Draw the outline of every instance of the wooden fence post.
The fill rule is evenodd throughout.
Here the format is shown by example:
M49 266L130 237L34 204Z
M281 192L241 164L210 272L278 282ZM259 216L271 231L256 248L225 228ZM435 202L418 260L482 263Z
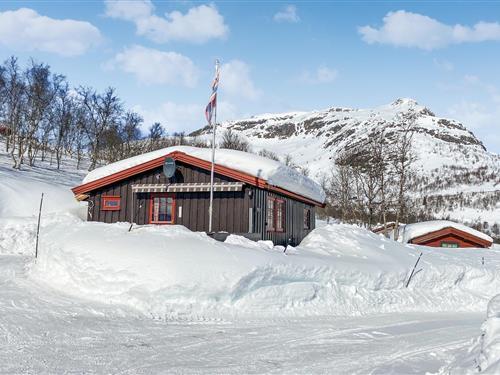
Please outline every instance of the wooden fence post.
M418 264L421 257L422 257L423 253L421 252L418 258L410 275L406 284L406 288L408 288L410 282L413 276L414 276L415 270Z
M40 226L41 216L43 201L44 193L41 194L40 206L39 211L37 228L36 239L35 258L37 258L38 252L39 236Z

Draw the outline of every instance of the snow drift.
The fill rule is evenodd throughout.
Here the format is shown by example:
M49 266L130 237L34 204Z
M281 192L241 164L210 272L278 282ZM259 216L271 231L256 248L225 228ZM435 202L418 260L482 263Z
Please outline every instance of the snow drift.
M487 319L482 328L483 333L480 340L480 354L478 360L478 368L484 373L496 374L500 373L500 295L498 295L489 302L487 312Z
M482 374L500 374L500 294L492 298L487 307L486 319L481 328L481 334L479 338L474 341L471 347L469 347L466 354L459 356L450 364L441 369L440 374L465 374L469 375L481 373Z
M471 249L428 249L400 244L357 227L346 225L329 225L315 230L296 248L283 249L266 242L255 243L238 236L230 236L225 243L214 241L203 233L194 233L181 226L156 227L152 226L138 227L128 233L128 224L87 223L67 215L57 225L49 224L42 228L40 257L31 271L32 277L62 291L102 302L132 306L147 315L164 318L187 318L259 315L318 315L327 314L350 315L402 311L474 311L484 309L488 300L500 287L499 251ZM403 286L421 250L424 254L418 272L407 289Z

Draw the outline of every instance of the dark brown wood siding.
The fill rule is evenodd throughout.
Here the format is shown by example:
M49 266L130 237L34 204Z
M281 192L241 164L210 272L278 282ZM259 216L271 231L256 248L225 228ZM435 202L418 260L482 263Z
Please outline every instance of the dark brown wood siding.
M311 231L304 229L304 208L311 210L311 229L315 228L315 207L278 194L244 184L242 191L232 192L214 192L213 231L239 234L254 239L272 240L277 245L298 244ZM150 213L150 193L132 194L132 184L149 184L174 182L210 182L210 172L197 167L182 163L178 163L178 170L182 176L182 181L171 179L169 182L162 172L162 168L158 168L145 172L94 191L89 194L88 220L108 223L123 222L134 222L139 225L148 224ZM198 192L194 193L175 193L175 224L182 225L194 231L208 231L209 211L209 192ZM268 195L285 200L285 214L286 218L284 232L269 232L266 221L267 199ZM113 211L105 211L101 209L101 198L106 195L121 196L121 210ZM230 182L235 180L215 173L215 182ZM178 215L181 209L182 215Z
M255 189L255 193L254 202L255 206L254 223L255 232L260 234L261 238L265 240L271 240L274 244L285 245L289 244L294 246L300 243L305 236L310 233L311 230L315 228L315 206L300 202L285 196L273 193L260 189ZM269 231L269 223L267 223L267 205L268 197L278 198L285 201L285 227L283 232ZM311 224L310 229L304 229L304 209L311 210Z

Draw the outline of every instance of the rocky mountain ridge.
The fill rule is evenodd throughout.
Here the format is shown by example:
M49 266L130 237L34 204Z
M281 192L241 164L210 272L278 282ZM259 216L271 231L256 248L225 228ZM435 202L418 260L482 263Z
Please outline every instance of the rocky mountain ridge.
M500 190L500 155L488 152L483 143L463 124L456 120L436 116L434 112L427 107L419 104L413 99L401 98L387 105L366 109L358 109L335 107L317 111L264 114L245 119L222 123L218 129L218 139L226 128L235 131L249 142L254 152L265 150L273 152L283 159L288 154L297 165L309 170L311 177L318 180L333 169L336 155L345 150L362 145L371 137L382 134L388 143L394 142L398 134L410 125L413 132L413 146L416 156L414 164L415 178L413 193L416 199L426 196L435 196L440 203L435 209L437 215L454 218L463 221L467 218L474 222L483 220L483 215L491 223L500 222L500 204L496 199ZM473 207L457 207L456 203L465 201L457 197L466 192L470 199L466 201L475 202ZM190 135L205 138L212 130L206 127Z

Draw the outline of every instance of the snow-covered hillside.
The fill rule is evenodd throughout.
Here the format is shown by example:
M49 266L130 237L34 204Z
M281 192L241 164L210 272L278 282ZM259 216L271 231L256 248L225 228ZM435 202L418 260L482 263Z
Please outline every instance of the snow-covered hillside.
M462 124L454 120L437 117L427 108L410 99L398 99L392 103L371 109L333 108L319 111L266 114L221 124L221 129L231 129L245 136L257 150L266 149L281 155L290 154L295 162L308 167L315 178L332 168L332 161L339 151L361 144L373 135L384 131L387 139L391 140L407 121L403 115L413 111L418 115L414 126L415 134L414 139L417 156L416 166L422 176L429 176L438 171L446 171L454 174L453 168L474 170L484 166L491 172L500 171L500 156L487 152L482 142ZM192 134L206 134L211 130L205 128ZM498 175L489 187L499 185Z
M77 170L75 161L70 158L64 158L60 170L56 170L55 163L51 164L50 155L47 161L38 160L34 167L23 165L20 171L12 168L12 161L5 149L5 144L0 137L0 219L8 217L20 217L35 216L38 212L41 194L45 192L44 207L44 212L71 212L77 214L81 212L81 206L77 206L70 188L79 184L85 174L85 170Z
M245 137L255 151L266 150L271 151L282 157L289 154L296 164L307 168L312 178L320 179L322 175L331 171L335 157L341 151L349 149L364 142L370 137L382 133L390 143L407 122L410 112L416 113L417 117L413 126L414 132L413 140L417 158L415 162L416 180L414 188L415 199L419 205L423 206L422 200L425 195L428 206L438 218L450 218L470 223L487 221L491 227L496 223L500 224L500 156L487 151L481 141L459 121L435 116L431 110L411 99L399 99L390 104L368 109L338 108L334 107L318 111L259 115L251 118L223 123L218 133L220 137L224 129L231 129ZM204 137L212 130L204 128L192 134Z

